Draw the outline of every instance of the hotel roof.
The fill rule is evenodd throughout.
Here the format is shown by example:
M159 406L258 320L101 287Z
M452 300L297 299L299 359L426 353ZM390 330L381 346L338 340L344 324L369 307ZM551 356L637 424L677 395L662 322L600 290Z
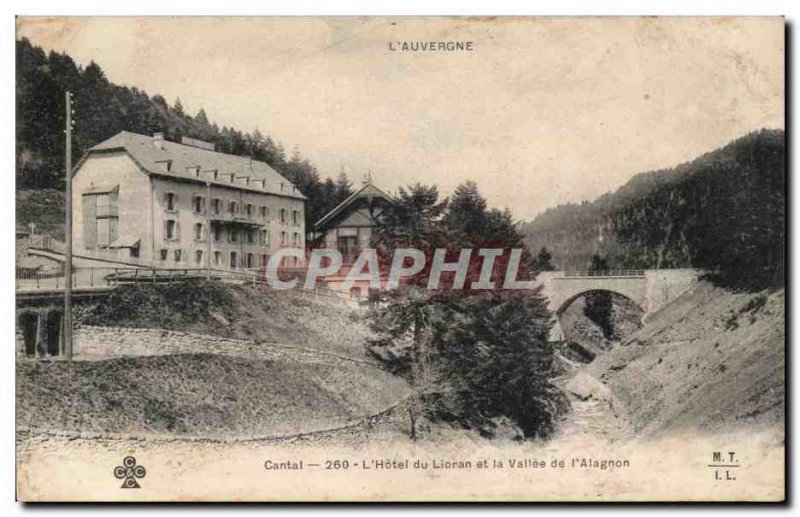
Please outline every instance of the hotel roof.
M247 157L232 155L130 132L123 131L92 147L87 154L125 150L144 171L151 174L251 191L301 199L306 199L297 187L267 164Z

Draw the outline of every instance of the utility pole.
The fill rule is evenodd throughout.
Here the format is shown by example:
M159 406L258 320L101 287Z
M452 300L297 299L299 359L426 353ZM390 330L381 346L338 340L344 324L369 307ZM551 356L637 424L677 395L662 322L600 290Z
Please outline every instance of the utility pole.
M72 93L68 91L65 93L66 107L66 126L65 130L66 148L65 154L66 184L66 214L65 235L66 239L65 262L65 279L64 312L63 320L64 326L64 355L67 360L72 360L73 353L72 332L72 309L71 305L72 289L72 189L71 180L72 158Z

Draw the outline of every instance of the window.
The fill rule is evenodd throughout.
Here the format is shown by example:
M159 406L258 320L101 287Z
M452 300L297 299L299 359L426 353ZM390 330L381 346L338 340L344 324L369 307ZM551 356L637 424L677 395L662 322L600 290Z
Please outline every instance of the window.
M267 264L268 264L268 255L266 254L261 254L260 259L260 268L266 268Z
M221 257L221 253L217 251L215 251L214 254L214 265L218 266L221 265L221 261L222 261Z
M107 247L110 243L110 237L109 218L97 218L96 221L96 230L97 246L102 247Z
M201 264L203 259L203 251L201 250L196 250L195 253L195 263L197 264Z
M266 206L261 206L260 209L261 217L265 219L268 217L269 211L268 207Z
M203 239L203 224L201 223L195 223L194 226L194 239L198 241L204 240Z
M250 229L249 228L246 232L247 243L250 244L254 244L256 241L256 234L254 230Z
M118 235L118 186L106 192L90 192L82 195L83 226L83 239L85 248L90 249L97 247L106 247L114 243Z
M182 250L178 249L175 249L174 252L174 258L175 262L180 262L182 259Z
M99 194L96 197L97 216L107 215L108 210L109 206L109 194Z
M287 232L282 231L281 234L281 242L280 240L281 246L286 246L287 244Z
M237 266L237 254L235 251L231 251L230 254L230 268L236 268Z
M287 210L282 208L281 210L280 208L280 220L281 224L286 224L287 212Z
M237 212L237 205L236 201L230 201L229 204L229 213L233 215L235 215Z
M201 169L199 166L195 168L195 175L196 177L200 177L201 173Z
M166 231L165 235L166 239L171 240L177 240L177 221L170 219L166 221Z
M168 257L168 250L166 249L161 249L159 253L160 259L162 261L166 261Z
M357 236L345 236L338 238L338 248L343 258L343 262L346 264L352 264L355 258L357 245Z
M293 246L298 247L300 246L300 237L299 233L295 233L297 232L293 233Z
M260 244L264 246L268 246L269 244L269 231L266 229L262 229L260 232Z
M214 242L218 242L221 240L222 232L222 228L219 226L213 226L212 228L213 234L213 238Z
M233 243L238 242L238 230L235 228L231 228L229 231L229 242Z
M138 246L133 247L129 248L129 252L130 258L138 259L140 254L140 251Z
M194 213L200 214L204 213L205 201L204 197L200 196L193 196L193 209Z
M293 210L292 213L292 221L293 225L298 225L299 223L299 211L297 210Z
M211 200L211 204L212 212L216 215L220 214L221 203L221 199L215 198Z
M252 253L247 253L246 256L246 268L251 269L255 267L254 254Z
M165 195L165 207L167 211L175 211L177 203L177 195L171 192L167 192Z
M252 218L254 210L254 206L251 204L247 204L246 207L246 214L248 218Z

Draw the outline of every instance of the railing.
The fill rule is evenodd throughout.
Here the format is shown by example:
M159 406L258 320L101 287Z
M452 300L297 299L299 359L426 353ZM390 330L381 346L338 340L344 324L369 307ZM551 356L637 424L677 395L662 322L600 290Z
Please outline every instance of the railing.
M59 246L56 246L56 243L61 244L60 242L55 240L52 236L45 234L40 235L33 235L29 236L28 241L28 247L38 248L47 250L63 252L63 245Z
M637 277L645 275L645 270L639 269L627 270L629 269L613 269L611 270L571 270L565 271L564 276L567 277Z
M150 272L142 269L112 268L74 268L72 272L72 287L77 289L84 288L110 288L124 282L134 281L135 278ZM66 286L66 280L63 270L56 270L40 271L22 268L18 268L16 272L16 291L32 291L63 290Z

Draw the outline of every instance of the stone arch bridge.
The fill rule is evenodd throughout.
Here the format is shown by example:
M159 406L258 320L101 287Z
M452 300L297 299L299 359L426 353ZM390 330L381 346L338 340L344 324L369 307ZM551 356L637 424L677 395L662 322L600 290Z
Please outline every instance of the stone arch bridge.
M542 293L547 300L550 311L554 314L555 320L550 336L551 341L563 341L564 336L559 319L560 314L576 299L590 292L605 291L618 294L630 300L642 310L645 317L657 311L688 290L698 282L701 271L694 269L657 269L653 270L567 271L557 271L541 272L536 279L542 286Z

